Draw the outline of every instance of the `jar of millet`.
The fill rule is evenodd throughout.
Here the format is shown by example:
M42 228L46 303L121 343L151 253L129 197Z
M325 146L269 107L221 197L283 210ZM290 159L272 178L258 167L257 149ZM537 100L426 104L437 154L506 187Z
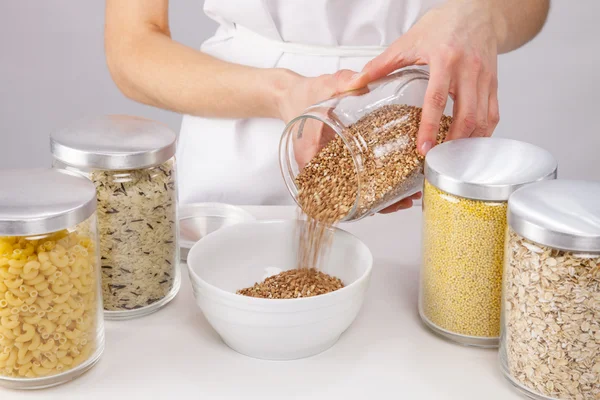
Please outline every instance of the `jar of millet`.
M424 170L425 176L423 207L423 256L420 283L419 312L424 323L436 333L460 344L482 347L497 347L499 342L502 277L506 224L507 202L511 193L521 186L537 181L556 178L557 162L549 152L533 145L515 140L496 138L470 138L446 142L432 149L426 157Z

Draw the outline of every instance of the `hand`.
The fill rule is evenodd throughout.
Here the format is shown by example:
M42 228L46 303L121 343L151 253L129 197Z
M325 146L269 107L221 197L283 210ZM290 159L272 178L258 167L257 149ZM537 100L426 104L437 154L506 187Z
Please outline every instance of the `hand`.
M411 65L430 65L430 80L428 84L417 142L418 150L424 155L435 145L441 117L446 106L448 95L454 100L453 122L446 140L478 136L490 136L500 120L497 93L497 36L494 27L490 2L483 0L450 0L443 5L428 12L405 34L397 40L383 53L367 64L361 73L356 75L350 84L350 89L364 86L370 82L385 76L398 69Z
M341 70L333 74L328 74L313 78L309 78L298 75L294 78L279 103L279 109L280 117L286 124L304 112L308 107L341 93L356 72L348 70ZM334 131L325 124L315 119L309 119L304 124L302 131L302 137L293 136L295 157L300 169L304 167L335 135Z
M392 213L401 210L408 209L412 207L415 200L421 199L423 193L419 192L415 194L389 206L379 212L379 213L384 214Z

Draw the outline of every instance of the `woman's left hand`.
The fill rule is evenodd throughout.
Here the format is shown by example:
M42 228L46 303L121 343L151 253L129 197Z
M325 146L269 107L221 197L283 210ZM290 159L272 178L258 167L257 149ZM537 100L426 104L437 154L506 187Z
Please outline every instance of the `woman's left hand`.
M454 99L453 122L446 140L477 136L490 136L500 120L497 93L497 35L494 28L492 2L484 0L449 0L445 4L426 13L408 32L398 39L383 53L368 63L361 73L357 74L350 83L349 88L359 88L398 69L411 65L428 65L430 69L430 78L423 107L422 118L417 143L419 151L424 155L435 145L441 117L446 106L448 96Z

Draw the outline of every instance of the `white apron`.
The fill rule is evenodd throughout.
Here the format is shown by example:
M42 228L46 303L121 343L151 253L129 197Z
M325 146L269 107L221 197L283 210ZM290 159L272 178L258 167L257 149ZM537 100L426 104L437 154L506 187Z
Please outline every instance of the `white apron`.
M360 71L366 63L406 31L428 10L444 0L205 0L205 13L220 24L216 34L202 45L203 52L227 61L255 67L269 68L276 67L289 69L306 76L312 77L345 69ZM284 128L283 121L262 118L248 119L210 119L184 115L177 150L179 192L180 203L203 202L221 202L239 205L270 205L293 204L280 173L278 159L279 141Z

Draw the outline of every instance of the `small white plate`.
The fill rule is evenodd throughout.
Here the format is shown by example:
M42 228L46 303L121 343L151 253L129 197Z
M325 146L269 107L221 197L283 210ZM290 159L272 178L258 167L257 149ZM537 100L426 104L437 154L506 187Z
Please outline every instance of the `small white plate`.
M186 261L189 251L195 243L210 233L227 226L233 225L244 222L254 221L257 219L246 211L241 208L231 205L220 203L193 203L181 205L179 209L179 227L180 235L179 239L180 249L180 257L182 261Z

